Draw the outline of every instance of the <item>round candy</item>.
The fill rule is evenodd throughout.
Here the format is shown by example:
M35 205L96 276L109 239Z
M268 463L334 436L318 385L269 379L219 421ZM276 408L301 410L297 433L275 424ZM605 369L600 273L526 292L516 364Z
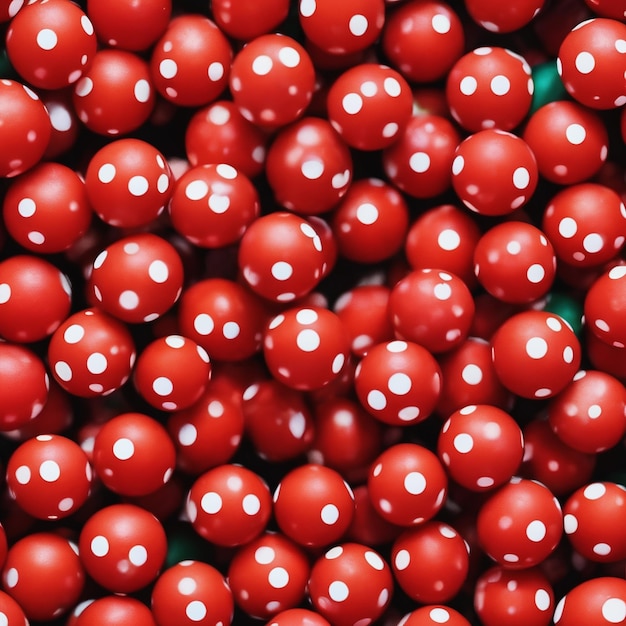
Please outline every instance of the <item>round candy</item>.
M105 623L118 626L122 626L126 624L133 624L137 626L157 626L149 608L137 599L126 596L110 595L93 600L88 600L76 606L67 624L73 626L84 626L95 623Z
M586 323L591 332L605 344L618 348L626 347L626 318L624 314L624 287L626 283L626 267L617 266L603 274L595 281L585 296L584 309Z
M607 626L623 623L626 618L626 583L624 579L606 576L599 576L576 585L558 601L554 612L553 621L556 626L578 626L584 624L592 623L598 626Z

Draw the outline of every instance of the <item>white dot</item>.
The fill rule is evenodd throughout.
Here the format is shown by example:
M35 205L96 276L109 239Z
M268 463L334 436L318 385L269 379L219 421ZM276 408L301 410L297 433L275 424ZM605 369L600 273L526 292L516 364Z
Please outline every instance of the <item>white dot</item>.
M593 552L598 555L601 556L606 556L611 553L611 548L608 544L604 543L598 543L593 546Z
M453 175L457 175L461 173L463 170L465 164L464 161L464 157L461 155L457 155L454 159L452 166L452 171Z
M481 369L478 365L474 364L467 364L463 369L461 374L462 378L467 384L474 385L479 385L483 378L483 373Z
M88 358L86 363L88 371L93 374L101 374L106 371L108 364L106 357L100 353L92 353Z
M80 20L81 24L82 27L85 33L90 36L94 34L94 29L93 25L91 21L87 16L88 15L82 15Z
M356 216L359 222L365 225L370 225L376 222L379 216L379 212L376 206L370 203L363 203L357 208L356 212Z
M269 571L268 577L268 581L273 588L277 589L281 589L287 586L289 582L289 573L285 568L281 567L276 567Z
M148 556L147 550L144 546L140 545L135 545L130 549L128 554L129 560L132 564L138 567L142 566L147 562Z
M133 455L135 449L132 440L125 438L120 438L114 443L113 448L113 453L116 458L120 460L126 460L130 459Z
M527 525L526 530L526 535L528 539L534 542L540 542L545 538L547 530L545 524L539 520L534 520Z
M393 97L397 97L401 94L402 90L401 84L398 81L398 80L392 77L388 77L384 79L383 86L384 90L389 96Z
M134 89L134 93L136 100L142 103L148 102L150 98L151 93L151 89L150 85L148 81L144 79L139 79L135 84Z
M346 600L349 595L349 588L344 582L340 581L334 581L329 585L328 592L331 599L336 602L342 602Z
M583 242L583 248L589 253L596 253L603 249L604 241L601 235L597 233L590 233L584 237Z
M431 22L433 29L436 32L440 34L445 34L450 31L451 25L449 18L445 15L441 14L437 14L432 17Z
M506 76L502 75L498 75L493 77L490 84L492 92L496 95L500 96L508 93L510 89L510 81Z
M166 396L171 394L173 390L173 385L172 381L168 378L164 377L159 377L154 380L152 384L152 388L155 393L160 396Z
M349 21L349 29L352 35L357 36L361 36L367 32L368 26L368 21L366 17L362 15L356 14L358 15L353 15Z
M169 271L168 267L164 261L158 260L153 260L149 266L148 271L148 275L154 282L159 283L163 283L167 281L169 277Z
M545 275L545 271L542 265L538 264L533 264L528 268L527 273L527 278L531 283L535 284L540 283L544 279Z
M575 66L578 71L583 74L588 74L594 70L595 66L595 60L592 54L585 51L581 51L576 57L575 62Z
M68 363L61 361L55 362L54 368L55 372L60 380L67 382L71 380L73 375L72 371Z
M23 465L16 469L15 473L15 477L18 483L23 485L28 484L31 478L31 472L29 466Z
M221 177L229 180L233 180L237 177L238 173L236 168L228 164L224 163L221 163L216 166L216 171Z
M388 387L389 391L396 395L406 395L410 391L412 386L412 382L411 378L407 375L403 373L393 373L388 380Z
M218 81L224 76L225 70L223 64L219 62L212 62L208 67L207 74L210 80L214 81Z
M384 395L381 391L377 390L371 390L367 396L367 403L372 409L377 410L382 410L386 407L387 403L386 399Z
M214 329L214 322L211 316L205 313L201 313L195 317L193 325L196 332L201 335L209 335Z
M278 53L278 57L282 64L289 68L293 68L297 67L300 62L300 54L295 48L286 46L280 49Z
M408 406L401 409L398 413L398 418L403 421L412 421L418 418L420 414L420 409L415 406Z
M106 163L101 166L98 171L98 177L99 181L106 184L111 182L114 178L116 174L116 169L114 165L110 163Z
M242 501L242 507L245 513L250 516L255 515L260 511L261 507L261 503L259 498L254 494L247 494Z
M375 81L368 80L363 82L360 87L360 90L363 95L367 97L371 97L375 96L378 92L378 87Z
M548 350L548 344L543 338L539 337L533 337L528 340L525 347L527 355L531 358L536 359L541 359L547 354Z
M273 62L271 58L267 55L260 55L255 58L252 64L252 71L256 74L261 76L266 75L270 72L273 66Z
M94 555L100 557L104 556L108 553L109 549L109 543L106 537L99 535L93 538L90 545L91 551Z
M324 162L317 160L309 160L303 162L301 166L301 171L303 175L306 178L310 180L315 180L321 177L324 171Z
M458 248L461 242L460 236L455 230L449 229L444 229L439 233L438 237L437 242L440 248L447 251L452 251Z
M332 525L336 523L339 518L339 511L337 507L333 504L327 504L322 508L321 513L321 518L324 523L328 525Z
M559 223L558 229L561 236L565 238L571 238L576 234L577 230L577 223L573 218L569 217L564 217Z
M603 603L601 611L602 611L602 615L608 622L617 624L622 623L626 618L626 602L620 598L610 598Z
M410 553L407 549L402 549L398 551L395 557L394 562L396 569L403 570L407 568L410 563L411 558L410 557Z
M452 293L452 289L449 284L445 283L439 283L434 287L433 291L435 298L441 301L447 300L451 297Z
M306 18L312 16L316 9L316 0L301 0L299 9L302 16Z
M431 163L430 157L427 153L423 152L415 152L409 159L409 165L412 170L417 173L422 173L426 172L429 168Z
M191 595L196 591L197 587L197 583L193 578L189 577L184 577L179 580L177 587L178 592L182 595Z
M626 40L622 39L617 39L615 42L615 46L616 50L620 53L626 53ZM626 16L626 11L624 16L625 18Z
M296 319L298 323L303 325L312 324L316 322L319 317L316 311L312 309L300 309L296 314Z
M361 109L363 105L363 101L360 95L355 93L348 93L342 100L342 106L345 112L351 115L358 113Z
M586 133L585 129L582 125L573 123L569 125L566 129L565 134L567 139L571 144L576 145L583 143L586 137Z
M58 42L58 38L55 32L50 29L46 28L43 29L37 34L36 41L39 47L44 50L52 50L56 46Z
M367 551L364 555L365 559L371 567L379 571L383 571L385 564L381 557L376 553L372 551Z
M466 433L463 433L456 435L453 441L454 448L460 453L465 454L469 452L473 449L474 443L473 439L471 435Z
M147 192L149 188L149 184L147 179L143 176L138 175L130 178L128 185L128 189L130 193L134 196L139 197L143 195Z
M119 303L122 308L126 310L131 310L136 309L139 303L139 299L138 294L130 290L126 290L121 293L119 297Z
M605 495L606 491L606 487L601 483L592 483L585 488L583 492L584 497L589 500L596 500L601 498Z
M164 79L170 79L174 77L177 73L178 68L176 62L172 59L163 59L159 65L159 72Z
M85 334L85 330L81 325L77 324L71 324L65 331L63 337L66 343L71 344L77 343L82 340Z
M207 613L207 609L205 605L202 601L198 600L194 600L187 604L185 609L185 613L188 619L192 621L201 621L205 618Z
M472 76L466 76L460 81L459 88L462 94L468 96L472 95L476 91L478 84L476 79Z
M192 424L184 424L180 429L178 435L178 440L181 445L186 446L192 445L196 441L198 433L196 427Z
M276 555L275 550L268 546L262 546L257 548L254 555L255 560L258 564L262 564L262 565L271 563L275 559Z
M588 409L587 413L589 418L592 419L597 419L602 413L602 408L601 406L596 404L592 404Z
M321 342L319 334L315 331L311 329L306 329L299 332L296 338L296 343L299 349L305 352L312 352L318 349Z
M527 188L530 182L530 173L525 167L519 167L514 170L513 176L513 183L516 188L522 190Z
M422 493L426 488L426 479L422 473L415 471L409 473L405 476L404 483L404 487L409 494L413 495L418 495Z
M36 210L36 205L34 201L30 198L24 198L18 202L17 208L18 212L21 217L27 218L31 217L35 214Z
M74 505L74 501L71 497L67 497L62 499L59 501L58 506L59 511L66 512L70 511L73 507Z
M207 492L202 496L201 501L201 508L208 514L214 514L220 511L222 507L222 498L218 493L214 492Z
M185 191L185 195L188 199L193 200L199 200L203 198L208 194L209 188L206 182L202 180L196 180L191 182L186 186Z
M430 610L429 615L430 619L434 622L438 624L444 624L448 622L450 618L450 614L445 608L437 607Z

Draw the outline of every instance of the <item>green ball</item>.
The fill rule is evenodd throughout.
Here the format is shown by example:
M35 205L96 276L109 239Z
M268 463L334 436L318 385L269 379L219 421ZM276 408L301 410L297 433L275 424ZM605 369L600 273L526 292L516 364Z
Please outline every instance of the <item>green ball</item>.
M211 562L213 555L210 543L205 540L197 534L189 523L178 523L167 531L168 548L166 558L165 567L170 567L182 561L191 560L206 562Z
M534 92L530 110L530 114L532 114L545 105L551 102L567 99L568 95L557 71L556 60L551 60L544 63L537 65L532 68L532 77L534 84Z
M545 311L554 313L564 319L572 328L577 337L581 336L583 325L583 304L577 299L571 296L561 292L551 292L547 297L547 301L544 307Z

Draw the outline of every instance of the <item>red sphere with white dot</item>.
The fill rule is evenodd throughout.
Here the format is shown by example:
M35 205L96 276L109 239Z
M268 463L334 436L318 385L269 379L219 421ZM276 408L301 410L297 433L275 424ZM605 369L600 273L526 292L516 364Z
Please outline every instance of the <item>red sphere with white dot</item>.
M461 19L448 3L437 0L410 0L388 15L381 41L386 56L394 68L401 72L408 81L422 83L428 83L443 79L455 62L460 58L464 51L465 36ZM423 62L427 57L429 62Z
M385 10L383 0L364 0L360 1L352 0L338 4L332 0L302 0L299 4L299 21L306 37L317 47L333 55L343 55L363 50L374 43L381 33L385 20Z
M504 624L511 626L549 626L554 609L554 594L549 581L539 568L530 568L522 570L509 570L500 566L495 566L482 573L476 582L474 593L474 607L481 621L484 626L500 626Z
M370 414L383 423L398 426L405 426L423 421L433 412L440 395L442 381L440 367L430 352L416 343L397 340L379 344L370 349L357 366L354 383L357 396L361 404Z
M267 365L274 378L291 388L308 391L321 388L338 377L350 353L350 347L344 330L343 323L335 313L323 308L294 307L274 317L268 324L264 339L264 354Z
M3 591L0 591L0 612L4 615L7 626L23 626L28 623L26 616L21 606L8 594Z
M594 282L586 295L584 303L584 310L586 323L591 332L599 339L607 345L618 348L624 348L626 344L626 318L624 314L626 307L624 296L626 285L626 266L616 266L603 274Z
M267 155L266 174L276 200L281 206L298 213L308 215L315 215L326 212L335 206L348 190L352 179L353 165L350 151L337 132L326 119L307 116L280 130L273 140Z
M247 544L262 533L265 529L272 511L271 496L267 485L261 477L249 469L239 465L225 464L209 470L197 478L188 493L186 503L186 511L194 529L201 537L217 545L231 547Z
M243 41L248 41L258 36L276 30L288 15L290 0L270 0L260 4L253 0L244 0L233 4L228 0L213 0L211 4L211 10L215 20L220 29L230 37Z
M544 0L520 0L514 4L494 3L488 0L466 0L466 7L472 19L485 29L491 32L500 33L510 33L521 29L533 20L536 15L540 12L544 4Z
M243 235L238 252L238 261L242 276L252 291L269 300L280 302L289 302L306 295L317 286L328 266L328 260L324 244L318 232L309 221L291 213L280 211L262 216L253 222Z
M177 563L163 572L157 579L152 590L151 599L151 609L158 626L191 626L199 623L228 625L232 623L234 605L232 593L222 574L215 567L200 561L186 560Z
M11 20L6 37L7 53L12 65L23 79L36 87L49 90L62 88L76 82L91 63L96 52L97 43L93 25L90 19L76 4L62 0L50 0L46 2L29 3Z
M437 449L439 456L453 480L471 491L483 491L497 487L509 481L521 464L524 451L524 441L521 429L510 415L497 407L486 405L469 405L454 412L444 424L438 438Z
M398 139L383 151L383 168L390 181L402 191L416 198L432 198L447 191L451 184L451 167L456 149L461 139L455 127L446 118L433 114L412 116Z
M85 176L87 195L94 211L101 220L115 227L126 228L145 226L154 221L163 210L170 197L172 190L172 173L162 153L149 143L135 138L125 138L108 143L94 154L89 162Z
M27 255L17 255L0 262L0 335L7 340L23 343L29 343L43 339L53 333L69 314L71 302L71 289L67 277L51 263L38 257Z
M9 549L2 573L2 582L5 592L17 602L29 620L45 622L54 620L74 607L80 598L85 582L85 572L76 545L59 535L51 532L36 532L25 536L14 543Z
M474 251L474 272L479 282L487 292L502 301L517 304L530 303L546 295L553 283L556 272L556 258L553 246L540 229L530 224L519 221L508 221L494 226L485 232L478 242Z
M205 350L191 339L178 335L170 335L155 340L143 349L134 368L133 379L135 387L140 394L150 405L162 410L170 411L188 408L197 401L205 390L211 376L211 365L209 357Z
M505 387L514 393L526 398L542 398L551 397L559 393L571 382L579 368L581 357L581 346L575 334L562 318L543 311L525 311L516 314L507 319L496 332L492 339L492 358L497 376Z
M228 570L228 581L237 604L245 613L258 619L267 619L281 611L298 606L304 596L310 569L309 560L303 549L284 536L278 533L266 533L239 549L231 561Z
M613 259L621 250L626 239L626 208L620 196L611 188L595 183L582 183L564 188L552 197L543 215L541 228L552 244L558 259L577 268L583 268L597 266Z
M150 610L143 602L128 596L109 595L100 598L87 600L77 605L74 609L66 622L67 626L85 626L96 623L114 624L118 626L125 626L129 624L136 626L157 626Z
M121 322L98 309L92 308L80 311L67 318L52 335L48 348L48 359L53 375L62 388L75 396L92 397L110 393L121 387L129 378L136 356L133 338L126 326Z
M594 370L578 372L571 383L557 396L551 400L548 409L548 417L549 423L556 435L568 446L583 453L592 454L605 451L617 445L626 433L626 389L620 381L606 372Z
M351 489L338 472L326 466L315 464L305 464L292 470L283 477L274 494L274 515L277 523L282 532L300 545L310 547L326 547L341 539L352 521L354 513L354 496Z
M79 241L89 227L92 217L92 209L84 182L77 173L68 167L59 163L45 162L37 165L14 181L9 188L3 202L3 219L8 233L23 247L32 252L43 254L58 253L66 250Z
M173 473L175 462L175 448L165 428L154 419L139 413L124 413L105 422L96 435L92 454L94 470L105 486L113 492L128 496L142 496L155 491L168 481Z
M30 350L22 346L4 342L0 342L0 431L9 431L23 426L42 411L48 397L49 381L45 367L40 357Z
M390 146L399 136L411 117L412 107L412 99L410 87L402 75L388 66L372 63L363 63L347 70L332 83L327 96L328 120L350 147L367 151L379 150Z
M88 289L98 307L126 323L137 323L155 320L171 308L178 298L182 290L183 276L183 264L177 251L167 240L152 234L144 233L119 239L102 251L94 261L88 283Z
M554 551L560 540L563 532L563 515L559 503L547 487L535 481L514 477L503 487L495 492L480 508L477 519L477 527L478 539L483 550L501 566L512 569L524 569L540 564Z
M607 481L591 483L581 487L568 498L563 507L565 532L571 545L578 554L591 561L598 562L617 562L626 558L626 538L621 530L626 520L626 488L622 485Z
M52 130L50 117L40 98L28 87L19 82L6 79L0 79L0 142L4 148L0 157L0 177L14 177L26 171L38 163L43 156L48 144Z
M230 89L235 103L244 117L258 126L276 128L291 123L300 117L311 102L315 83L315 70L309 54L303 46L294 39L283 34L264 34L252 40L237 53L232 63L230 74Z
M359 623L369 623L381 616L389 604L393 591L393 579L390 567L378 553L367 546L355 543L344 543L333 547L315 561L312 568L308 586L308 593L314 608L335 626L352 626Z
M260 209L258 194L250 179L232 166L225 163L200 165L189 169L176 182L168 208L173 227L190 242L199 247L218 248L238 242L248 226L258 217Z
M79 555L86 571L93 580L103 587L115 593L126 594L140 590L155 580L165 560L167 545L166 535L162 525L154 515L141 507L131 504L113 504L97 511L86 521L81 530L79 540Z
M596 174L606 160L608 152L608 135L606 127L599 115L575 102L567 101L555 101L547 104L539 109L530 117L522 135L535 155L541 176L552 182L569 185L582 182Z
M148 64L138 55L124 50L102 49L95 53L92 63L75 85L73 93L73 103L79 118L88 129L96 133L110 137L129 133L137 129L147 121L154 107L155 99L155 92L150 75Z
M450 525L440 522L430 521L406 531L396 539L392 547L391 562L395 579L406 594L415 601L424 604L445 602L453 598L459 592L467 577L469 565L468 549L462 536ZM423 566L428 562L428 567Z
M219 97L227 86L232 54L231 45L226 37L213 21L203 15L191 13L184 15L179 15L170 21L165 31L153 48L150 60L150 73L154 86L161 96L179 106L190 107L206 105Z
M623 77L626 51L626 24L617 20L602 18L593 18L577 24L563 40L558 51L557 68L564 86L571 97L582 104L594 109L612 109L626 104L626 87Z
M39 519L56 520L72 514L86 502L92 483L92 471L86 455L78 444L68 438L58 435L40 435L24 442L12 453L7 464L7 485L21 509Z
M435 454L421 445L410 443L399 443L391 446L381 453L372 464L367 483L372 504L381 517L394 524L407 527L417 525L434 517L444 504L447 495L448 481L444 468Z
M441 605L428 605L417 609L405 615L399 623L398 621L398 626L435 626L444 623L448 626L470 626L470 623L458 612L450 607Z
M529 64L523 57L508 49L497 47L479 47L459 59L449 73L446 80L446 95L451 114L464 129L473 133L487 129L498 129L509 131L517 127L527 114L530 108L534 87Z
M463 140L458 146L452 165L452 187L465 206L472 211L484 216L497 216L506 215L525 205L533 196L538 180L538 171L536 158L527 143L521 138L505 131L488 129L477 132Z
M475 308L472 295L465 283L456 275L437 269L415 269L395 284L391 293L389 303L389 313L397 337L420 344L432 353L445 352L459 346L467 337L473 320Z
M319 614L308 609L298 608L292 608L281 612L273 616L271 620L267 622L267 626L330 626L329 622Z
M599 626L606 626L623 623L626 618L626 582L621 578L602 576L582 582L573 587L557 604L554 612L553 621L556 626L581 626L587 624L593 624Z

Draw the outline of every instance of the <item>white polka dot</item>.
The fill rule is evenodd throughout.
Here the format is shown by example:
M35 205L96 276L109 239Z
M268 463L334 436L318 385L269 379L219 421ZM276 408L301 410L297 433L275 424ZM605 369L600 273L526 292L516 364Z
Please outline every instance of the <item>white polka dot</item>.
M429 168L431 162L430 157L427 153L423 152L417 152L413 153L409 159L409 165L412 170L417 173L422 173L426 172Z
M150 263L148 270L148 274L151 279L155 282L160 284L166 282L169 277L169 271L168 267L166 263L160 260L155 260Z
M610 554L611 552L611 548L608 544L604 543L598 543L593 546L593 552L598 555L601 556L606 556Z
M164 79L170 79L177 75L178 68L177 63L172 59L163 59L159 65L159 72Z
M594 70L595 66L595 59L590 52L582 51L576 57L575 62L575 66L578 71L583 74L588 74Z
M604 246L604 242L603 238L600 234L596 233L590 233L584 237L583 242L583 247L587 253L596 253L600 251Z
M455 230L451 229L444 229L438 234L437 242L440 248L447 251L452 251L457 249L461 243L461 239L459 234Z
M477 80L472 76L466 76L460 81L459 88L463 95L469 96L475 93L478 85Z
M196 316L193 323L194 329L198 334L203 335L209 335L214 329L214 322L211 316L205 313L201 313Z
M204 620L207 614L207 609L205 605L202 601L198 600L192 600L185 608L185 615L189 620L198 622Z
M225 163L221 163L216 166L216 171L221 177L229 180L233 180L237 178L238 172L236 168L228 164Z
M338 521L339 517L339 511L337 507L333 504L327 504L322 508L321 513L321 518L324 523L328 525L333 525Z
M71 344L75 344L82 340L85 334L85 331L82 325L76 324L72 324L64 331L63 337L66 343Z
M90 544L91 551L95 556L100 557L105 556L109 551L109 543L106 537L100 535L96 535L92 540Z
M393 353L400 353L406 351L409 345L404 341L397 340L399 341L392 341L386 344L386 351Z
M299 10L301 15L306 18L312 16L316 9L316 0L301 0Z
M466 433L462 433L455 436L453 442L454 448L460 453L465 454L469 452L473 449L474 443L473 439L471 435Z
M530 173L525 167L519 167L514 170L513 176L513 183L516 188L522 190L527 188L530 183Z
M564 217L559 223L558 230L560 235L565 238L571 238L576 234L577 230L577 223L573 218L569 217Z
M390 392L396 395L406 395L411 390L412 384L411 378L407 375L403 373L398 372L391 375L388 381L388 388Z
M87 15L82 15L80 20L81 24L81 26L86 34L90 36L94 34L94 29L93 25L91 21L88 17Z
M278 57L282 64L290 68L294 68L298 66L300 62L300 55L298 51L293 47L285 46L278 51Z
M431 22L432 27L434 31L440 34L445 34L450 31L451 25L449 18L445 15L441 14L437 14L432 17Z
M535 599L535 605L539 610L543 611L547 611L550 607L551 603L551 599L549 594L546 590L542 589L538 589L535 594L534 601Z
M197 583L193 578L189 577L183 577L178 581L177 588L178 592L182 595L191 595L196 591L197 587Z
M288 572L285 568L281 567L276 567L271 569L268 575L268 581L273 588L277 589L281 589L287 586L289 582L290 577Z
M586 132L584 127L579 124L574 123L567 126L565 133L566 137L569 142L574 145L579 145L583 143L586 137Z
M527 355L531 358L536 359L541 359L547 354L548 350L548 345L544 338L538 337L533 337L528 340L525 347Z
M329 586L328 591L330 599L336 602L343 602L348 598L349 594L349 588L344 582L340 581L333 581Z
M618 624L623 623L626 618L626 602L620 598L610 598L603 603L601 611L604 619L608 622Z
M71 510L74 505L74 501L71 497L67 497L62 499L59 501L58 506L59 511L63 512L67 512Z
M199 200L203 198L208 194L209 188L206 182L202 180L196 180L190 182L185 189L185 195L188 199L193 200Z
M361 109L363 105L363 101L360 95L355 93L347 93L342 100L342 106L345 112L351 115L358 113Z
M151 93L151 89L150 85L148 81L144 79L140 79L135 83L134 90L134 95L137 101L143 103L147 102L150 98Z
M24 198L18 202L17 208L18 212L21 217L27 218L31 217L35 214L36 210L36 205L34 201L30 198Z
M426 479L422 473L414 471L407 474L404 479L404 487L406 491L412 495L418 495L422 493L426 488Z
M67 382L71 380L73 375L72 371L68 363L61 361L55 362L54 368L55 372L60 380Z
M120 438L114 443L113 448L113 453L116 458L120 460L126 460L130 459L133 455L135 450L134 444L131 439L125 438Z
M229 209L230 205L230 197L226 195L222 195L214 193L209 196L208 201L208 206L214 213L219 214L225 213Z
M528 268L527 273L527 278L531 283L536 284L541 282L545 277L545 270L542 265L538 264L533 264Z
M615 42L615 48L618 52L623 54L626 53L626 40L622 39L617 39ZM625 10L624 17L626 17L626 12Z
M385 567L385 563L379 555L372 551L366 551L364 555L365 559L371 567L378 571L382 571Z
M28 484L31 478L31 472L29 466L23 465L18 467L15 471L15 477L18 483L23 485Z
M501 96L507 94L510 90L510 81L506 76L502 75L496 75L491 79L490 85L492 92L496 95Z
M143 176L138 175L130 178L128 185L128 189L131 195L138 197L145 195L149 188L149 184L147 179Z
M207 492L202 496L201 501L201 508L208 514L214 514L220 511L222 507L222 498L218 493L214 492Z
M474 385L479 385L483 378L483 373L481 369L478 365L474 364L467 364L463 369L461 374L462 378L467 384Z
M56 33L52 29L45 28L40 31L37 35L36 40L37 44L41 49L46 50L52 50L56 46L58 42L58 38Z
M526 530L526 535L528 539L534 542L541 542L545 538L547 530L545 524L539 520L534 520L527 525Z
M146 549L143 545L135 545L130 549L128 554L129 560L132 564L138 567L144 565L147 561L148 557L148 553Z
M450 619L450 614L445 608L437 607L430 610L429 615L430 619L434 622L438 624L443 624L447 623Z
M461 155L457 155L454 159L452 165L452 171L453 175L457 175L461 173L463 171L465 163L464 162L464 157Z
M302 163L301 167L301 171L304 177L310 180L315 180L321 177L324 171L324 162L317 160L307 160Z
M387 404L386 398L382 392L378 390L371 390L367 396L367 403L370 407L375 410L384 410Z
M245 513L251 516L256 515L260 511L261 507L261 503L259 498L254 494L247 494L242 501L242 507Z
M261 546L255 550L254 558L257 563L264 565L271 563L275 559L276 555L275 550L268 546Z
M379 212L376 206L370 203L363 203L357 208L356 212L356 216L359 222L365 225L370 225L376 222L379 216Z
M301 351L308 352L314 352L320 346L321 340L319 334L315 330L309 329L304 329L298 333L296 340L296 344Z
M271 71L273 66L273 62L271 57L267 55L260 55L256 57L252 63L252 71L256 74L260 76L267 75Z
M152 386L153 391L158 395L163 397L171 394L173 390L173 385L172 381L168 378L164 377L158 377L153 381Z
M100 353L93 353L88 357L86 365L89 372L96 375L101 374L106 371L108 364L106 357Z
M601 483L592 483L585 488L583 492L584 497L589 500L596 500L601 498L605 495L606 491L606 487Z
M448 300L452 294L452 288L446 283L440 283L434 286L433 293L437 300L444 301Z
M139 299L138 294L130 290L126 290L121 293L118 300L121 307L126 310L131 310L136 309L139 303Z
M375 81L368 80L363 82L360 87L360 90L363 95L367 97L371 97L375 96L378 92L378 87Z
M351 17L349 21L349 29L352 35L359 37L363 35L367 32L368 26L368 21L366 17L360 14L356 14Z
M483 488L488 488L494 485L495 482L493 478L489 477L481 477L477 479L477 486Z
M184 424L180 429L178 435L178 440L181 445L186 446L192 445L197 439L198 432L195 426L191 424Z
M339 352L335 357L331 365L331 369L334 374L338 374L342 369L344 365L345 361L345 355Z
M105 184L110 183L114 178L116 174L116 169L114 165L110 163L106 163L101 166L98 171L98 180Z
M225 69L223 64L219 62L213 62L208 66L207 75L211 81L218 81L223 78L225 73Z
M402 89L401 85L396 78L390 77L384 78L383 86L384 90L389 96L393 97L397 97L402 93Z
M405 549L400 549L395 557L394 562L396 569L401 571L405 569L409 566L411 560L409 551Z

